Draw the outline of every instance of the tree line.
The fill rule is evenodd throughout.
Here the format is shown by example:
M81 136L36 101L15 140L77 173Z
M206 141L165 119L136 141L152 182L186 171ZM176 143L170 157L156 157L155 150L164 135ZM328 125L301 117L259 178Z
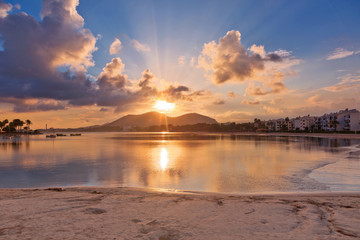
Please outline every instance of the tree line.
M11 122L6 119L2 121L0 121L0 132L13 133L29 133L33 131L29 128L32 124L31 120L27 120L23 121L19 119L15 119L12 121Z

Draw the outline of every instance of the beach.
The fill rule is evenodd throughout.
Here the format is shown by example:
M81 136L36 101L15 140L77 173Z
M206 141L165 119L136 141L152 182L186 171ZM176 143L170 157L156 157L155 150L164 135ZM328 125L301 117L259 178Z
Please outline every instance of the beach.
M153 189L133 188L79 187L75 188L25 189L0 189L0 239L163 239L317 239L351 239L360 238L360 193L311 193L245 194L227 194Z

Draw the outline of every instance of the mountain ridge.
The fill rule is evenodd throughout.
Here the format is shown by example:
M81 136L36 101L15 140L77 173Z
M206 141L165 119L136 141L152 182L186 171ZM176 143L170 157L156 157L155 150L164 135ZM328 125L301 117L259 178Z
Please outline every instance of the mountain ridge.
M105 124L101 125L101 127L146 127L164 125L172 125L176 126L191 125L199 123L215 124L219 123L216 120L207 116L196 113L189 113L185 114L175 117L170 117L164 114L165 113L161 113L154 111L145 113L136 115L137 114L129 114L122 117L112 122Z

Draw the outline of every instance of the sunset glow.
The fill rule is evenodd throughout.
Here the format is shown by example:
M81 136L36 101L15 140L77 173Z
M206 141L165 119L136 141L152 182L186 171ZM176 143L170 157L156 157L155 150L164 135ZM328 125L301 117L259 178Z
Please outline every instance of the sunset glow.
M164 100L157 100L154 105L153 107L160 112L169 112L175 109L175 103L170 103Z
M260 9L245 1L198 1L192 2L172 1L165 4L161 1L140 1L135 4L120 0L110 0L105 3L94 0L41 0L37 1L19 0L0 0L0 119L32 119L32 128L72 128L104 124L129 114L142 114L153 110L175 116L193 112L209 116L221 122L251 123L255 118L263 120L311 115L316 116L345 109L360 109L360 101L357 97L360 87L360 59L359 2L339 1L331 4L314 1L298 4L290 1L271 3L261 0L255 5L264 6ZM149 19L149 8L154 15ZM305 15L312 21L303 21ZM203 14L205 4L208 9Z

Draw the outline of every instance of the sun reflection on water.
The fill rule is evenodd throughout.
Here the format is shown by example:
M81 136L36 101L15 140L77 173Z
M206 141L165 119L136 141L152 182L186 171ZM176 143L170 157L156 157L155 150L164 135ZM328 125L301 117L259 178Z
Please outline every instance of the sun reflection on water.
M160 157L160 163L161 169L164 171L165 170L167 166L169 161L168 156L168 152L166 148L161 148Z

